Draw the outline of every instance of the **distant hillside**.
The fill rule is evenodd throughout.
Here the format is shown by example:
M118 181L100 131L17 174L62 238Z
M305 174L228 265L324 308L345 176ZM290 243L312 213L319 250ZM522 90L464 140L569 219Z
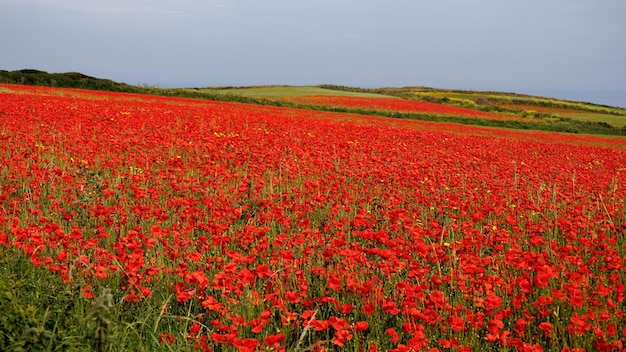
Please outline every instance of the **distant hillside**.
M43 71L32 69L24 69L13 71L0 70L0 83L20 84L67 88L73 88L122 92L137 92L141 91L138 87L123 83L119 83L111 80L92 77L78 72L56 73L50 73Z

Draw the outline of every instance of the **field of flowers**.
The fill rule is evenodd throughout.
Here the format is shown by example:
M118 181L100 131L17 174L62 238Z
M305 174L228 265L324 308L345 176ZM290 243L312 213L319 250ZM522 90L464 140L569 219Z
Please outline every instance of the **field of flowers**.
M626 139L513 131L231 103L9 85L0 86L0 257L19 252L34 266L59 276L68 287L77 287L80 301L96 300L106 292L110 300L111 324L132 331L149 349L218 351L225 350L473 351L494 350L545 351L622 350L626 343L625 267L626 263ZM120 337L108 345L109 350L123 350L132 344Z
M435 103L413 100L390 98L380 98L347 96L313 95L307 96L281 97L282 100L294 102L301 104L306 104L355 108L389 111L420 113L439 115L461 116L468 117L497 119L516 120L521 119L514 116L510 116L471 109L458 107Z

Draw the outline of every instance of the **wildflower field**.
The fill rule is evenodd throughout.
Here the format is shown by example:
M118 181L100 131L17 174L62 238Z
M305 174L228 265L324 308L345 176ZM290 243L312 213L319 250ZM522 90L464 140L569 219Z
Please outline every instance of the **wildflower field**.
M414 100L410 100L387 97L369 97L347 96L317 95L307 95L309 96L283 97L284 100L291 101L302 104L307 104L329 106L335 106L389 111L402 112L427 113L437 115L448 115L480 118L503 119L516 119L516 117L476 110L440 104Z
M305 351L621 351L626 345L625 267L626 263L626 139L497 129L235 103L0 84L0 258L3 275L0 279L0 345L9 350Z

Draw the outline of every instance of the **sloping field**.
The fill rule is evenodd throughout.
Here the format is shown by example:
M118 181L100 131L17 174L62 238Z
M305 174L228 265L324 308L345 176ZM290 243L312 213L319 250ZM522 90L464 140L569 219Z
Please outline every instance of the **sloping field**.
M229 87L221 87L183 90L191 94L219 95L231 97L233 101L239 97L256 99L248 102L273 105L286 103L293 107L346 111L358 113L417 119L511 128L611 135L626 135L626 109L616 108L588 103L569 101L510 93L444 90L420 87L364 89L329 85L304 87L289 86Z
M308 96L282 97L283 100L296 102L302 104L307 104L327 106L335 106L366 109L373 110L380 110L394 112L404 112L423 113L437 115L448 115L481 118L502 119L516 119L516 117L497 114L476 110L451 106L442 104L386 97L337 96L323 95L306 95Z
M604 122L617 127L622 127L626 126L626 115L611 114L606 112L597 112L580 109L571 108L569 109L554 107L545 107L528 105L512 104L505 104L500 106L510 109L514 109L529 112L547 113L553 116L563 116L582 121L600 122Z
M626 139L530 132L201 100L13 86L1 86L0 109L0 293L1 346L79 350L324 350L478 350L620 350L626 342L625 296L626 220Z
M218 87L212 88L202 88L197 90L201 92L232 94L259 97L272 97L295 96L317 96L321 95L326 96L344 96L367 97L384 97L393 98L390 96L380 94L361 92L356 92L346 91L327 89L315 86L261 86L259 87L223 88Z
M511 93L491 92L457 91L435 90L420 90L416 89L403 92L402 96L410 96L416 99L475 108L483 110L496 111L502 109L508 113L526 117L544 118L549 121L558 118L562 118L597 123L599 122L622 128L626 125L626 109L589 103Z

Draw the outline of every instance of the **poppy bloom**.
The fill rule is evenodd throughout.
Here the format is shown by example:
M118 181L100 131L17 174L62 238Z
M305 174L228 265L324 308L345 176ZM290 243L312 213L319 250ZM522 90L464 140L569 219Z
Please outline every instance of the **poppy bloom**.
M368 322L364 321L360 321L354 324L356 325L354 326L355 330L360 332L365 331L369 329L369 325Z

